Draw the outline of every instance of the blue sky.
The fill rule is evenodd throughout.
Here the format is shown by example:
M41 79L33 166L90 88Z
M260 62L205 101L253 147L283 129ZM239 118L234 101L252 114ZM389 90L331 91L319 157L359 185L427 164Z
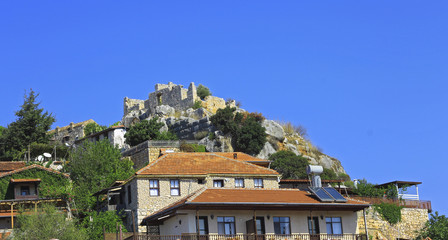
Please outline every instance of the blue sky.
M289 121L306 127L312 142L323 149L325 153L340 159L347 172L354 178L365 178L374 184L397 180L423 181L420 189L421 199L432 201L434 210L447 214L445 182L442 177L447 166L446 150L448 141L447 83L448 67L448 3L443 1L256 1L27 1L0 1L0 98L1 112L0 125L4 126L15 120L14 113L22 103L25 90L32 88L40 94L41 105L56 116L54 127L91 119L105 125L119 121L123 115L123 97L146 99L156 83L174 82L188 86L189 82L201 83L209 87L215 96L238 99L246 110L261 112L270 119Z

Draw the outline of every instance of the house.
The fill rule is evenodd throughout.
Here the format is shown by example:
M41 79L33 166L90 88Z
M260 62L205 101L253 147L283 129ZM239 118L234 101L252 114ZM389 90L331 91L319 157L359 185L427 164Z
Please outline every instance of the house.
M49 168L46 168L39 165L31 165L13 169L15 170L0 173L0 230L11 229L14 227L14 220L18 209L21 208L30 209L38 207L38 204L49 202L53 203L60 207L65 207L67 203L62 199L60 198L70 186L70 180L68 175ZM10 162L0 162L0 169L4 169L11 165Z
M105 139L108 139L109 141L112 145L117 147L123 151L129 148L129 145L125 143L125 138L124 136L126 132L126 128L122 125L117 125L119 126L113 126L99 132L91 134L88 136L78 139L74 141L74 146L80 145L84 141L88 140L93 142Z
M258 159L239 153L167 153L140 170L121 186L122 200L121 204L127 213L126 222L128 230L136 229L147 234L165 235L200 234L222 234L226 235L243 234L306 234L344 234L354 240L358 235L357 211L370 207L368 203L351 199L340 201L329 200L322 201L315 195L309 192L296 189L279 189L280 174L274 170L261 166L268 164L265 160Z
M53 143L59 143L63 144L72 145L75 141L84 137L84 130L86 126L90 123L96 123L94 120L90 119L85 121L77 123L71 123L67 126L61 127L57 127L47 133L52 136L50 140Z

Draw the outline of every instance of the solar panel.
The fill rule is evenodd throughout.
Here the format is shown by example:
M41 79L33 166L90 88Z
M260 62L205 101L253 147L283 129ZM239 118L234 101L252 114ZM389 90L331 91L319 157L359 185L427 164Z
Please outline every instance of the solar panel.
M323 189L332 197L334 198L336 202L347 202L347 201L336 189L329 187L324 187Z
M333 202L334 200L323 188L315 187L309 187L310 190L320 201L325 202Z

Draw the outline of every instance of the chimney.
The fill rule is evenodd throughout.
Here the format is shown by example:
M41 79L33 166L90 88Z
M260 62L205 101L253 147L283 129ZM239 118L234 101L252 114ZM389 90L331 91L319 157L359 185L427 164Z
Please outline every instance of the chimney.
M307 174L310 175L311 175L311 187L316 188L321 188L322 186L320 174L323 172L323 168L322 166L314 165L308 165L307 168Z
M237 159L237 153L234 153L233 156L234 159Z

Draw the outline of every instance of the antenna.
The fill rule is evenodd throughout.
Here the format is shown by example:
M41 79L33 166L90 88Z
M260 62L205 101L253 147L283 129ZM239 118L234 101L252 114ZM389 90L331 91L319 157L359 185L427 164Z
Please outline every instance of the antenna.
M45 158L41 155L40 154L37 158L37 162L38 161L42 162L44 159Z
M47 158L51 158L53 156L49 153L43 153L43 156Z

